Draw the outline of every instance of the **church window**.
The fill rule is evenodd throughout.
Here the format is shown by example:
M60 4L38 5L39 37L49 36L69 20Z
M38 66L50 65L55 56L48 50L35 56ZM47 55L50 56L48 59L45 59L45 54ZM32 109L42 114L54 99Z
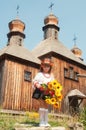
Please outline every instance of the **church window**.
M78 74L77 76L78 72L74 71L74 68L72 67L68 67L70 68L64 68L64 77L71 80L78 81Z
M74 73L74 79L77 80L78 80L78 75L77 74L79 73L75 72Z
M29 81L30 83L31 79L31 72L27 71L24 71L24 79L25 81Z
M72 67L69 68L69 74L71 75L69 75L72 80L74 77L74 72Z
M57 31L55 31L55 39L57 39Z
M64 68L64 77L68 77L68 69L66 68Z

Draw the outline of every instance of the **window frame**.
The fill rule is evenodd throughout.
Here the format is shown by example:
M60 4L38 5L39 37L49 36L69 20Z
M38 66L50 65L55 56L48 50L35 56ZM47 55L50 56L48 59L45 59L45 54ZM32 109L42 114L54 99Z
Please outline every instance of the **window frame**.
M73 67L69 67L69 77L70 79L74 79L74 74Z
M32 73L30 71L24 70L24 81L26 81L31 82L32 78L31 77Z
M69 72L67 68L64 68L64 77L68 78L69 76Z
M71 67L65 68L64 69L64 78L75 81L79 81L78 75L77 77L78 72L74 71L74 68L70 66Z

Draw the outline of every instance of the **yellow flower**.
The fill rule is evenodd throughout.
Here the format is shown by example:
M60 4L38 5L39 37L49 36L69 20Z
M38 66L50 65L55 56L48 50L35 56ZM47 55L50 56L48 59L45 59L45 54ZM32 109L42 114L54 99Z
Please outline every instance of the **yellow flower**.
M58 84L60 85L57 85L56 89L59 89L57 90L62 91L62 85Z
M51 104L51 99L45 99L45 102L49 104Z
M55 98L51 98L51 103L52 105L55 104L56 100Z
M50 89L50 91L53 87L51 82L49 83L48 84L48 89Z
M58 83L57 80L53 80L51 83L53 87L53 89L56 89Z
M63 97L62 92L63 87L62 86L57 80L54 80L50 82L45 86L44 85L45 89L45 93L44 91L45 97L45 101L47 104L51 104L52 105L56 108L59 109L60 108L60 104L62 100Z
M59 110L60 107L59 102L57 102L54 104L54 108L58 108Z
M63 95L60 93L57 98L58 101L62 101Z
M60 89L56 89L55 94L57 97L62 93L58 90Z

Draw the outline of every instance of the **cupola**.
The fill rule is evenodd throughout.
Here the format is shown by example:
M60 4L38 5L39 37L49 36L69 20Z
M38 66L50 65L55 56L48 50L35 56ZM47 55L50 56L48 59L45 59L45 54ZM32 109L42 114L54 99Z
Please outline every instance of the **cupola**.
M75 44L74 46L71 50L75 55L77 57L81 59L82 53L81 49L79 49Z
M18 31L22 33L24 31L25 27L25 25L21 20L17 19L12 21L9 23L9 28L11 32L14 31Z
M49 15L44 19L44 23L45 25L49 24L53 24L57 26L58 22L58 18L54 15L52 14L54 13L50 13L50 15Z
M23 33L25 29L25 25L22 21L18 19L15 19L11 21L11 23L10 21L8 25L9 27L10 32L7 34L8 38L8 44L6 45L10 45L15 44L21 46L22 46L23 40L25 38L25 34Z
M44 39L46 39L50 37L57 39L58 39L58 35L59 27L57 26L59 21L58 22L58 18L52 13L50 13L46 18L45 16L44 23L45 26L42 28L44 32Z

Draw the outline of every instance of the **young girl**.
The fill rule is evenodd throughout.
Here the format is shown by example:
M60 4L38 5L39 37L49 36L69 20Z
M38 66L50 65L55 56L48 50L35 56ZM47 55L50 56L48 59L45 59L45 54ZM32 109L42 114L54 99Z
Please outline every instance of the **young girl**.
M51 81L55 79L54 78L53 74L51 74L52 64L52 62L50 58L44 58L41 63L40 73L39 71L33 80L33 85L35 90L36 89L39 93L38 97L35 99L40 101L39 116L40 114L40 122L39 126L50 126L48 123L48 106L42 98L42 92L40 91L41 85L42 84L46 84ZM36 98L34 96L33 94L33 98Z

